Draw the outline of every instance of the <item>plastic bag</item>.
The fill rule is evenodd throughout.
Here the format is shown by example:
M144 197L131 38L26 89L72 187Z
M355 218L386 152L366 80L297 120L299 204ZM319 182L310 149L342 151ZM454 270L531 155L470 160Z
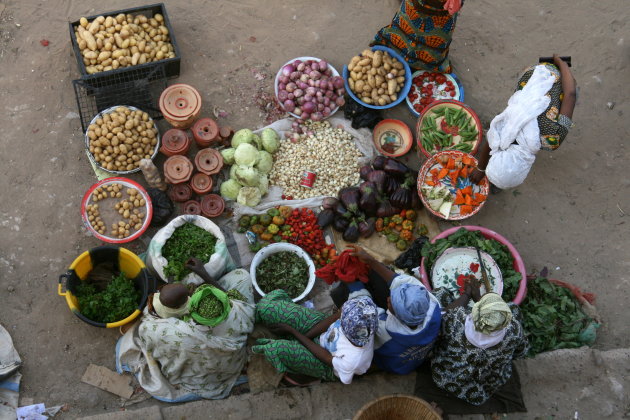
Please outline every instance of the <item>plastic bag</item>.
M396 258L394 264L397 268L410 270L414 268L419 266L421 259L421 252L424 245L429 239L427 236L420 236L414 240L410 247Z
M230 310L230 301L226 293L215 287L208 285L204 285L199 287L189 300L189 310L192 317L199 324L213 327L219 324L225 320L229 314ZM220 315L214 318L205 318L198 313L197 310L200 303L208 294L213 294L221 302L223 309Z
M153 215L151 221L150 226L156 227L163 226L171 217L174 211L174 206L167 193L156 188L149 188L147 191L151 199L153 210Z
M211 221L203 216L191 215L183 215L177 217L157 232L150 242L147 252L146 263L148 268L158 275L163 281L169 282L163 271L168 262L162 255L162 248L166 242L172 235L176 229L186 223L192 223L204 229L214 235L217 239L215 246L215 251L208 262L204 264L204 268L212 278L220 278L226 271L230 271L236 268L228 250L224 236L219 227ZM182 283L198 285L204 282L196 273L189 273L182 281Z
M368 108L360 104L350 97L346 96L346 103L344 109L344 117L352 121L351 127L356 129L365 128L373 129L377 123L383 120L380 110Z

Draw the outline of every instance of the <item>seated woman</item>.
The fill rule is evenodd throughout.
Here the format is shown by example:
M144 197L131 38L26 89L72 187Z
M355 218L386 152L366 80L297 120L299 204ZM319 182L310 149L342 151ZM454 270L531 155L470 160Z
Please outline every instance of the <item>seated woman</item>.
M237 290L243 299L230 299L229 312L225 320L213 327L198 324L187 317L180 319L180 314L174 317L170 311L162 312L159 305L183 308L179 303L189 298L182 296L182 286L168 284L162 288L155 312L146 307L141 321L135 325L119 340L116 351L116 363L118 372L129 371L135 374L141 386L150 394L160 400L168 402L180 402L203 398L214 399L227 397L235 384L247 360L246 339L253 329L255 309L251 279L247 271L238 268L217 280L211 278L197 259L187 262L187 267L196 273L207 283L224 291Z
M546 63L530 67L526 70L519 80L515 94L508 100L508 107L492 121L487 136L487 141L482 144L478 166L471 176L472 182L479 182L485 173L492 184L501 189L516 187L524 181L530 170L539 149L554 151L561 145L573 124L572 117L576 101L576 82L567 63L562 60L558 55L554 53L553 64Z
M437 386L474 405L481 405L506 383L512 374L512 360L524 357L528 349L528 344L521 325L519 308L515 305L505 303L498 294L490 293L480 296L478 281L466 282L464 292L447 306L442 318L442 334L436 345L431 367L433 380ZM452 299L450 292L444 289L436 289L435 293L443 304ZM471 310L467 307L471 298L476 302Z
M265 324L276 334L287 336L288 339L259 339L258 344L252 347L253 353L264 354L267 360L280 372L331 381L338 379L345 384L351 383L354 375L362 375L370 368L373 355L374 337L378 328L377 307L369 297L363 296L348 300L337 313L327 317L322 313L293 303L284 290L275 290L263 297L256 306L256 321Z
M174 284L167 284L162 287L159 292L154 293L150 300L154 313L161 318L168 318L172 317L180 319L189 314L188 304L190 298L188 289L185 285L178 283Z
M381 296L372 296L376 302L385 299L386 307L379 307L379 326L374 345L374 361L379 368L391 372L404 375L417 369L424 361L431 350L440 332L440 305L437 299L430 293L417 278L407 275L398 275L375 259L360 246L349 245L354 250L353 254L370 267L369 280L365 286L362 282L342 283L331 294L337 306L344 289L348 289L346 295L350 297L379 293Z

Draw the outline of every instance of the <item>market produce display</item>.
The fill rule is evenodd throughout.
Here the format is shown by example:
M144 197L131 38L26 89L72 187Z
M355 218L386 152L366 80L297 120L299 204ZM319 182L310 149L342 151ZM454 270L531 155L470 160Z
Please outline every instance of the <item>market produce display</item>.
M303 127L304 134L294 133L290 139L282 139L269 176L271 184L282 188L285 196L295 199L301 199L320 196L334 196L343 187L357 184L359 180L359 159L362 155L355 145L352 135L340 128L333 128L328 121L318 122L306 121ZM304 171L311 171L317 175L311 189L300 185Z
M78 301L79 307L81 314L92 321L102 323L110 323L123 320L134 312L137 308L139 304L141 296L140 292L135 287L133 281L127 278L122 271L116 275L113 275L111 281L108 282L104 290L100 290L96 285L88 280L81 282L78 286L75 295Z
M361 54L353 57L348 65L349 76L348 81L349 86L353 93L364 103L383 106L396 101L399 93L405 84L405 69L403 63L394 58L386 51L365 49Z
M121 13L114 17L99 16L90 22L84 17L80 18L79 25L75 27L75 37L83 58L87 73L92 74L169 58L175 57L174 49L170 41L168 28L164 25L164 18L160 13L148 18L141 14L134 16L130 14L126 15Z
M436 101L444 99L451 99L460 100L460 90L456 80L451 74L446 74L434 72L418 71L412 74L412 84L411 89L407 97L407 103L418 115L421 114L425 107Z
M286 291L290 298L294 298L300 295L306 288L309 278L309 270L308 265L305 260L295 253L288 251L282 251L270 255L261 262L256 268L256 281L261 290L265 293L269 293L274 290L278 289L282 289Z
M229 171L229 179L221 183L220 192L222 197L229 200L236 200L238 204L251 207L258 205L262 197L267 193L269 185L268 175L274 166L274 160L273 156L279 149L280 140L277 133L272 128L265 128L259 136L248 129L242 129L237 131L232 138L231 147L223 150L221 154L226 165L232 165Z
M290 61L281 68L276 78L276 96L281 106L288 112L302 120L308 120L319 121L333 114L339 107L344 105L345 101L344 97L345 91L343 79L333 67L329 65L327 61L308 57Z
M437 154L425 162L418 175L418 187L421 193L422 202L432 213L439 217L450 220L460 220L473 215L478 212L485 202L489 191L489 183L485 177L477 184L472 183L469 178L470 174L477 164L476 159L465 153L454 151L445 151Z
M168 262L164 269L165 276L176 281L180 281L191 272L185 265L186 261L191 258L196 258L202 261L208 261L215 251L215 245L218 239L206 230L191 223L186 223L174 230L171 237L167 240L162 248L162 255Z
M154 122L146 112L141 111L136 108L127 106L119 106L106 109L97 115L90 124L85 134L87 147L92 161L101 168L109 172L120 173L139 170L140 160L145 159L151 159L157 152L159 145L158 131Z
M449 150L457 150L469 153L475 153L478 144L481 140L480 131L480 126L476 116L462 104L461 106L450 102L439 102L425 109L421 118L418 122L417 136L422 149L428 153L428 156L438 151Z

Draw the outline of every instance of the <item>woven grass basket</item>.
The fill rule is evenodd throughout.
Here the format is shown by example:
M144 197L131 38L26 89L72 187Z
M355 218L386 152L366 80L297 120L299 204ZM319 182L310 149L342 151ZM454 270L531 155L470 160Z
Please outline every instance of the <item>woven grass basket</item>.
M443 418L433 408L431 405L424 400L414 396L393 394L395 395L384 396L374 400L363 406L354 416L353 420L440 420Z

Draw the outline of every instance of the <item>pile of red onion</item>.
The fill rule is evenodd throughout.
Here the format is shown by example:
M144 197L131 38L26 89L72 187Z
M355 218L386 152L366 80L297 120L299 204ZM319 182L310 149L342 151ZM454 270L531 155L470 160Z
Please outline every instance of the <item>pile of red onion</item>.
M277 99L285 110L298 116L301 121L308 120L319 121L331 115L339 106L343 106L345 102L344 97L345 92L343 78L339 76L334 76L331 68L325 60L318 61L314 60L303 61L298 59L284 66L281 70L278 82Z

